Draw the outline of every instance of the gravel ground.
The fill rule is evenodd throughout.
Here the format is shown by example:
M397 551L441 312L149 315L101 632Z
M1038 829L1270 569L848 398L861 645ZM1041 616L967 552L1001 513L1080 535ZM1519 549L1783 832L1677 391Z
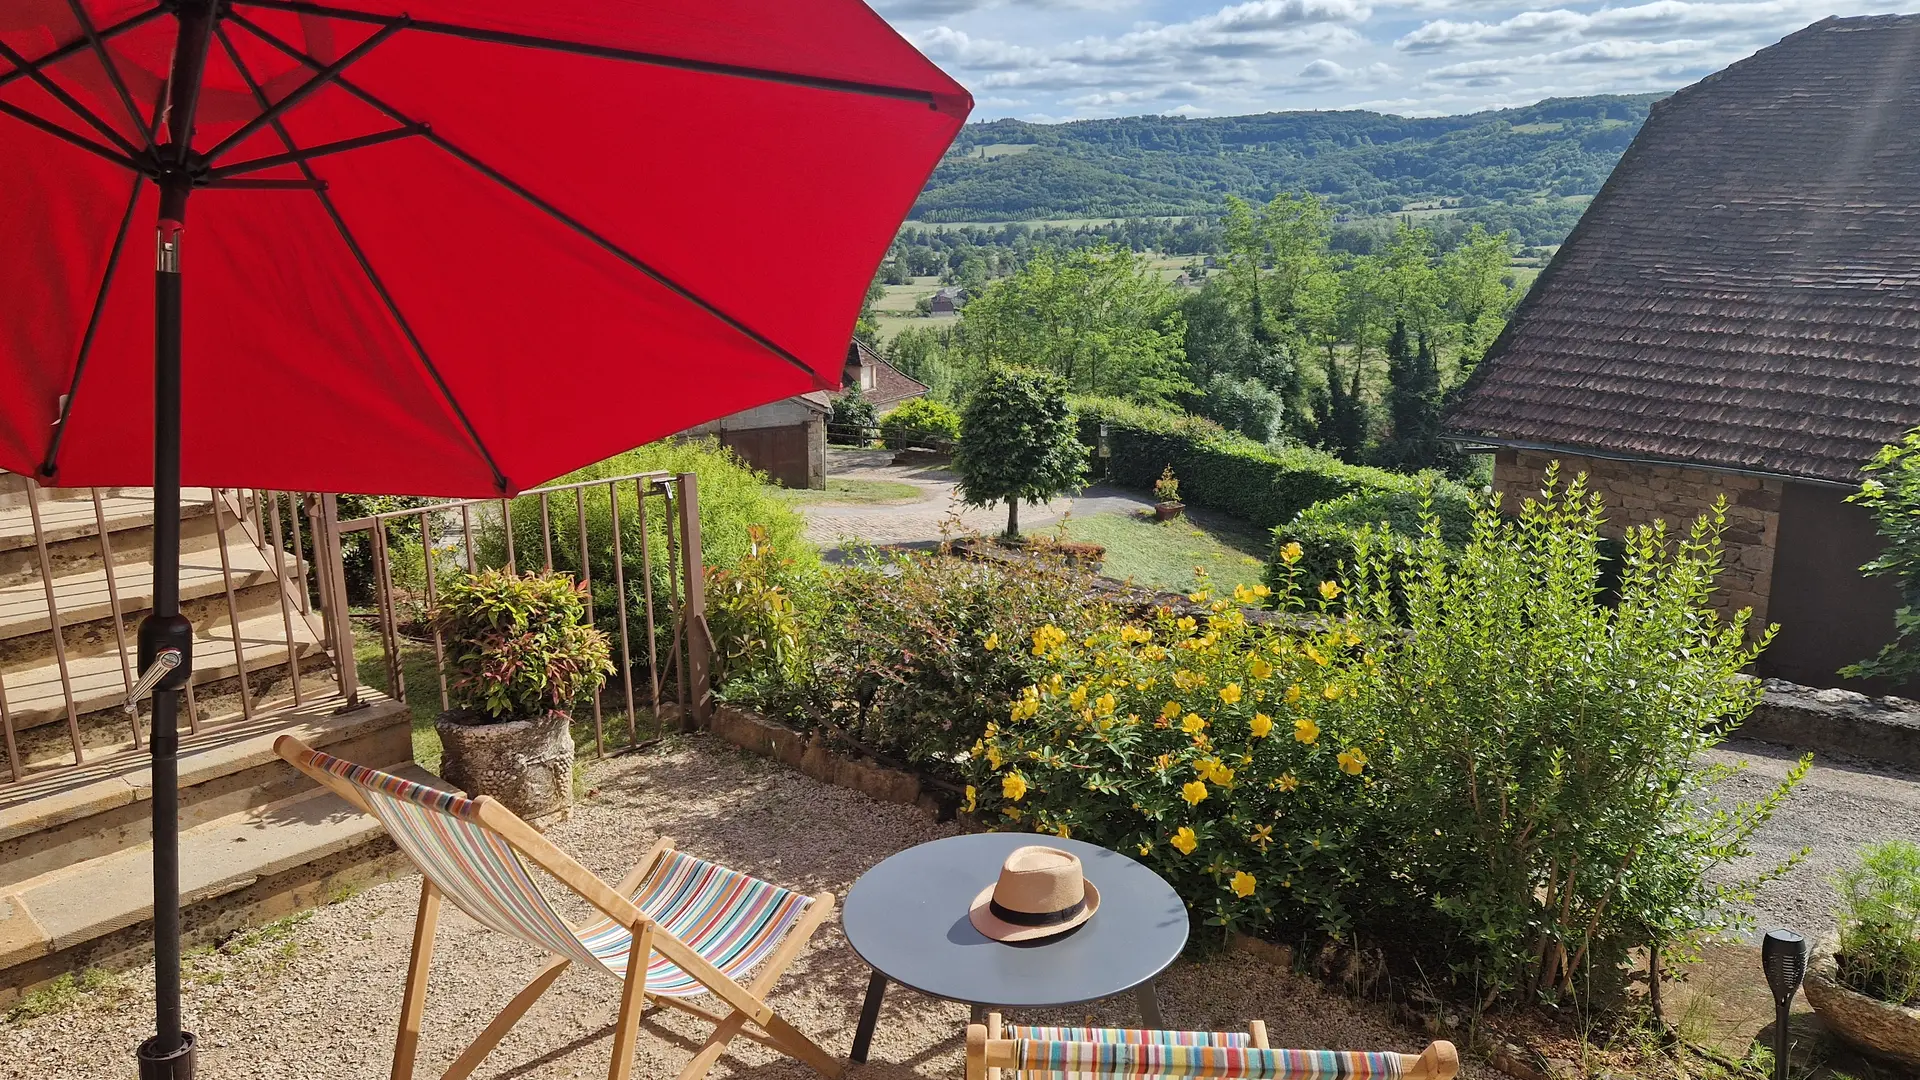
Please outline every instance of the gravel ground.
M841 448L829 448L828 474L839 479L900 481L920 489L923 497L916 501L887 504L839 504L810 501L800 507L808 522L807 537L828 549L855 539L877 545L936 543L946 538L1002 531L1007 516L1004 507L967 508L957 500L957 477L948 470L923 466L893 466L891 451ZM1070 513L1082 517L1101 512L1138 510L1152 505L1151 500L1129 491L1098 484L1075 498L1064 498L1038 505L1022 505L1020 517L1023 531L1049 525Z
M620 876L661 832L678 838L683 848L803 891L844 891L863 871L891 853L949 833L910 808L873 802L700 736L592 766L586 780L594 791L552 835L558 844L609 880ZM373 888L223 951L189 959L188 1024L202 1039L199 1075L206 1080L386 1076L419 884L411 877ZM1417 1051L1426 1040L1304 978L1243 955L1178 963L1158 984L1168 1022L1182 1027L1230 1029L1257 1017L1267 1021L1276 1044ZM151 968L128 973L56 1013L0 1026L0 1078L122 1079L151 1018ZM538 951L482 929L448 905L433 960L418 1075L435 1076L543 963ZM559 981L478 1072L483 1078L604 1076L617 1006L617 984L576 968ZM775 1007L834 1054L847 1053L868 973L847 947L835 919L820 934L772 995ZM897 990L888 996L869 1064L851 1071L854 1078L960 1077L966 1007ZM706 1034L704 1026L674 1012L657 1012L643 1022L636 1076L675 1076ZM712 1075L795 1079L814 1076L807 1068L742 1039ZM1136 1023L1129 996L1085 1011L1024 1014L1039 1022Z
M1920 777L1890 766L1849 760L1819 755L1804 782L1756 837L1754 858L1729 870L1736 874L1777 864L1807 846L1812 849L1806 860L1786 875L1762 887L1752 905L1758 924L1756 935L1774 927L1788 927L1816 939L1834 930L1832 881L1837 871L1850 862L1861 845L1893 838L1920 839ZM1722 788L1730 798L1752 800L1777 785L1801 755L1797 750L1746 740L1733 740L1711 753L1710 760L1748 765L1745 771L1727 781Z

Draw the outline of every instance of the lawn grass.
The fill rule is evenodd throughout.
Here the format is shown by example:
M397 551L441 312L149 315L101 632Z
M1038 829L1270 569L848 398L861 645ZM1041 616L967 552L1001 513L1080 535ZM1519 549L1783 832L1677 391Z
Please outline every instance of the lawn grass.
M402 669L408 693L414 761L429 772L438 773L441 759L441 743L433 725L441 710L436 662L432 646L403 639L401 647ZM379 632L370 620L359 620L354 627L354 648L359 681L393 695Z
M825 490L801 489L788 489L784 492L791 501L806 504L850 504L879 505L915 502L925 497L923 490L915 485L897 481L835 478L828 478Z
M1202 524L1184 516L1162 523L1135 513L1108 512L1068 520L1062 525L1069 540L1099 544L1108 549L1102 574L1158 589L1188 591L1197 585L1196 567L1202 568L1214 587L1230 589L1236 584L1259 584L1269 540L1267 533L1251 527L1210 522Z

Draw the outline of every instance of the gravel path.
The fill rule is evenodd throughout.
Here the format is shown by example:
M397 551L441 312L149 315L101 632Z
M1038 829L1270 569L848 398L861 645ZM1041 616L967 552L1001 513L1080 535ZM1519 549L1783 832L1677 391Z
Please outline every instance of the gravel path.
M908 807L880 804L699 736L671 741L652 752L597 763L586 774L593 791L551 835L560 846L611 881L662 832L678 838L685 849L805 891L844 891L865 869L897 850L948 833ZM206 1080L386 1077L419 883L410 875L320 910L225 952L190 959L189 1024L202 1038L199 1075ZM1241 954L1178 964L1158 984L1165 1013L1175 1026L1227 1029L1263 1017L1278 1044L1416 1051L1426 1040L1312 982ZM0 1078L120 1079L151 1018L151 967L126 974L53 1015L0 1026ZM537 951L482 929L449 905L433 959L418 1075L438 1076L459 1050L543 963ZM557 983L476 1075L493 1079L604 1076L618 999L612 980L575 969ZM823 929L772 997L776 1007L834 1054L846 1054L868 973L845 944L836 920ZM887 999L870 1064L851 1070L852 1078L960 1077L966 1008L896 990ZM673 1077L690 1057L706 1029L680 1014L664 1011L643 1022L636 1076ZM801 1080L815 1074L753 1043L739 1041L712 1075ZM1027 1013L1037 1022L1137 1023L1128 998L1058 1014Z
M836 479L896 481L921 489L921 499L891 504L859 504L810 501L800 507L808 522L807 537L829 550L854 540L879 545L938 543L944 539L975 534L997 533L1005 527L1005 507L969 508L960 503L956 493L957 476L942 467L892 465L892 451L829 448L828 474ZM1078 517L1113 511L1132 512L1151 506L1151 500L1133 492L1097 484L1077 497L1057 499L1043 504L1021 506L1022 531L1050 525L1070 513Z
M1832 879L1862 845L1891 838L1920 839L1920 776L1885 765L1818 756L1808 776L1756 838L1754 858L1733 872L1775 865L1807 846L1812 849L1806 860L1785 876L1762 887L1752 906L1759 924L1757 934L1774 927L1788 927L1815 939L1834 930ZM1797 750L1746 740L1733 740L1710 754L1710 761L1747 764L1746 770L1722 785L1729 798L1755 799L1779 783L1801 755Z

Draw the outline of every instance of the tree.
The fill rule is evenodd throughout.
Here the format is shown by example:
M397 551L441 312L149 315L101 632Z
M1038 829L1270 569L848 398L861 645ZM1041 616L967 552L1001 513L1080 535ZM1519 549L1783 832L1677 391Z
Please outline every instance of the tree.
M1192 411L1262 443L1270 439L1285 406L1280 395L1260 381L1249 378L1237 378L1228 374L1216 374L1206 382L1197 398L1192 402Z
M878 325L875 305L877 301L885 296L885 289L880 273L876 271L876 275L870 283L863 300L853 336L871 347L877 347L878 339Z
M1328 349L1325 359L1326 386L1314 398L1314 408L1319 445L1350 463L1359 463L1365 450L1368 424L1368 409L1361 395L1361 366L1356 359L1350 381L1343 377L1334 350Z
M1392 431L1380 454L1380 463L1389 467L1420 469L1440 465L1446 456L1446 446L1440 437L1442 397L1440 371L1430 342L1424 335L1415 340L1403 321L1398 321L1387 346L1388 382L1387 402Z
M1020 501L1039 502L1083 486L1088 467L1087 451L1079 441L1064 379L1051 373L997 366L989 370L967 401L952 467L959 476L958 490L967 505L984 506L1005 501L1009 513L1005 535L1011 539L1019 537L1018 508Z
M850 385L833 399L828 421L830 441L845 445L864 445L870 438L876 423L876 410L864 395L859 385Z
M1510 283L1513 242L1510 233L1489 234L1483 226L1475 223L1454 248L1441 257L1438 276L1447 317L1454 322L1459 345L1458 366L1462 376L1471 372L1503 327L1517 297Z
M1181 369L1185 323L1176 294L1143 257L1122 249L1101 247L1064 254L1040 250L1019 273L992 283L966 306L955 351L972 365L975 378L997 364L1011 364L1048 370L1060 376L1071 391L1124 397L1149 404L1165 405L1189 385Z

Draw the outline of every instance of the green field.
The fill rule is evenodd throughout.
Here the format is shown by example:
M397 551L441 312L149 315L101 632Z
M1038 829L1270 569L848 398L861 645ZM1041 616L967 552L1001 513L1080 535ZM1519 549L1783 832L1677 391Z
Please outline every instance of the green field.
M847 504L880 505L915 502L927 497L922 489L911 484L897 481L828 478L826 490L800 489L785 489L784 493L791 501L804 504Z
M1236 584L1259 584L1269 540L1266 532L1237 523L1229 524L1209 520L1205 525L1184 516L1162 523L1137 513L1106 512L1064 522L1060 528L1069 540L1100 544L1108 550L1102 574L1159 590L1189 591L1197 584L1196 567L1203 569L1214 587L1230 589Z

